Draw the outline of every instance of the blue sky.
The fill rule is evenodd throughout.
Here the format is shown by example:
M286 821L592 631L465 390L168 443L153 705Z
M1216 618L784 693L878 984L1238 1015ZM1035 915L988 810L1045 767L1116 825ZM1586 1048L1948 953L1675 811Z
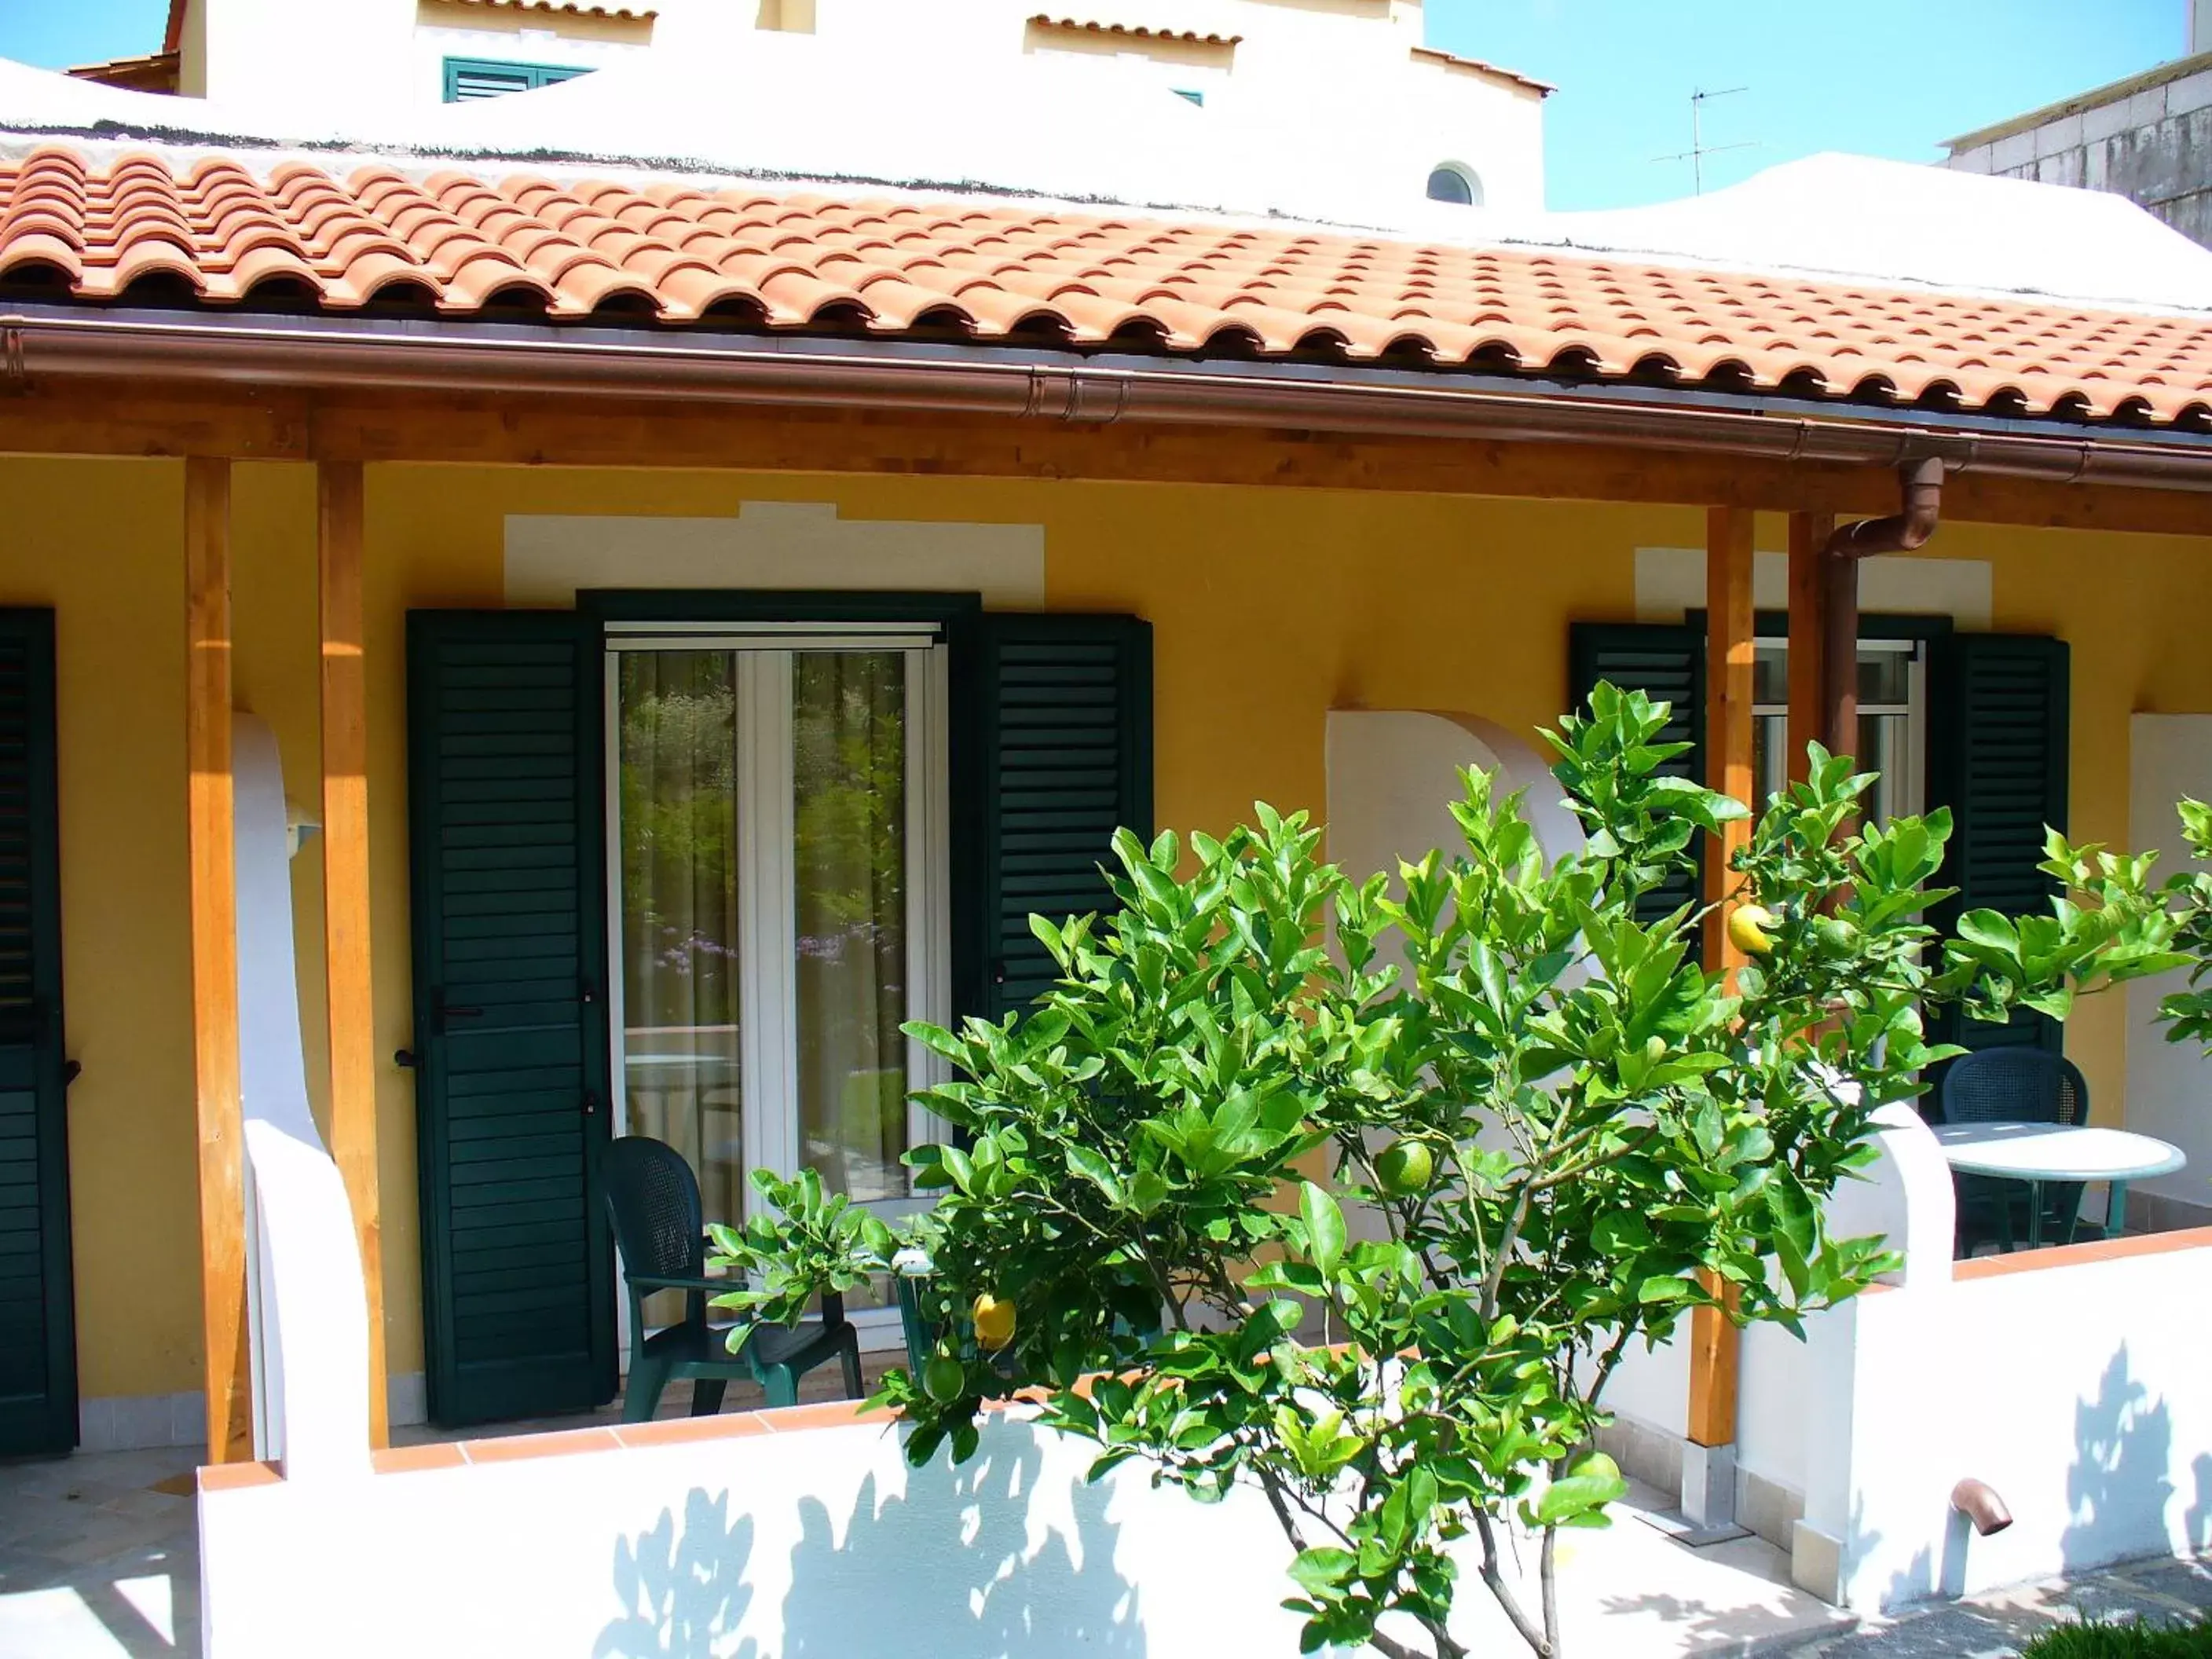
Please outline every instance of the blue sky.
M1696 88L1748 88L1707 105L1706 143L1752 143L1707 158L1707 189L1778 162L1831 149L1922 161L1938 158L1942 139L2149 67L2185 50L2185 0L1426 0L1430 45L1499 63L1559 85L1547 110L1547 198L1555 210L1626 205L1689 192L1689 164L1653 160L1689 148L1689 96ZM0 0L0 56L53 67L157 48L167 0Z
M1940 158L1942 140L2125 76L2185 52L2186 0L1427 0L1430 44L1490 60L1559 85L1546 108L1547 205L1558 210L1626 205L1689 193L1689 164L1652 161L1690 148L1690 94L1698 88L1748 88L1705 106L1705 143L1755 142L1707 158L1706 189L1802 155L1837 149L1922 162Z

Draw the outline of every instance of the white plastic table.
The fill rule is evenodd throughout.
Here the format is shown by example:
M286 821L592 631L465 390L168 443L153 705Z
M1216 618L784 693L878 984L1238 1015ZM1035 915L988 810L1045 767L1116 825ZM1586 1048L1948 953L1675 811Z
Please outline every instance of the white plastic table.
M2180 1170L2187 1161L2181 1149L2150 1136L2102 1127L1997 1121L1932 1126L1948 1164L1957 1170L2025 1182L2031 1188L2028 1247L2039 1248L2043 1243L2043 1184L2107 1182L2110 1192L2106 1224L2107 1234L2118 1234L2124 1221L2127 1182Z

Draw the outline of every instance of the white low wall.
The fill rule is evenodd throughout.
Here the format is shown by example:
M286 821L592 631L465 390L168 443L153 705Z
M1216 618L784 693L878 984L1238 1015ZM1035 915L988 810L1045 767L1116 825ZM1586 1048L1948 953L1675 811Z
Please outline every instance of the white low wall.
M1828 1224L1838 1237L1881 1232L1905 1257L1904 1268L1850 1304L1808 1319L1803 1343L1773 1326L1746 1330L1739 1354L1737 1440L1739 1518L1790 1548L1796 1582L1826 1599L1865 1611L1964 1593L2147 1554L2212 1547L2212 1229L1953 1262L1954 1188L1932 1137L1909 1107L1881 1113L1879 1160L1831 1201ZM1657 1476L1656 1446L1679 1442L1686 1424L1686 1342L1627 1358L1607 1401L1622 1421L1615 1440ZM1985 1539L1948 1504L1954 1485L1970 1476L1988 1482L2011 1509L2013 1526Z
M1801 1583L1850 1607L1870 1608L1965 1593L2135 1557L2212 1547L2212 1231L2087 1246L1966 1264L1954 1282L1871 1294L1824 1319L1811 1351L1819 1360L1810 1415L1837 1459L1813 1474L1796 1554ZM2014 1517L2008 1530L1978 1538L1948 1504L1954 1483L1971 1476L1989 1483Z
M1083 1479L1096 1450L1002 1413L986 1423L982 1455L966 1467L907 1468L896 1437L880 1422L821 1426L836 1407L763 1415L798 1420L788 1432L733 1432L732 1418L656 1425L627 1449L583 1444L590 1434L473 1443L445 1467L336 1482L286 1480L202 1492L202 1581L210 1659L324 1654L636 1656L729 1654L823 1659L898 1655L900 1659L1066 1659L1075 1654L1181 1656L1297 1652L1297 1619L1280 1608L1288 1552L1264 1503L1250 1493L1205 1507L1126 1467L1092 1486Z

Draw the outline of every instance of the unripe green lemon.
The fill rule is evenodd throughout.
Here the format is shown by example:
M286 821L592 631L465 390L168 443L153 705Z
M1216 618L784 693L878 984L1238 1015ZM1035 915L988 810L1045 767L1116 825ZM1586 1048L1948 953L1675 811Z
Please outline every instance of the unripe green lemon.
M1592 1451L1577 1460L1567 1472L1573 1477L1589 1476L1609 1480L1620 1480L1620 1470L1615 1460L1601 1451Z
M1375 1165L1378 1182L1384 1191L1395 1196L1407 1196L1427 1189L1434 1175L1433 1154L1426 1144L1417 1139L1402 1139L1394 1141L1377 1156Z
M966 1389L965 1369L957 1358L949 1354L939 1353L930 1359L925 1368L922 1380L924 1390L930 1399L939 1404L950 1404L960 1398Z
M1012 1340L1016 1325L1016 1308L1011 1301L1002 1300L990 1291L977 1295L971 1307L971 1316L978 1346L988 1351L996 1352L1006 1347Z

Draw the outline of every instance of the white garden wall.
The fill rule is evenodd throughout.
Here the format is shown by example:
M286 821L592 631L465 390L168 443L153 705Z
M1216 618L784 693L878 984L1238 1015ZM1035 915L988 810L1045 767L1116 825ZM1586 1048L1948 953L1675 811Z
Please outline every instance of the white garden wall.
M1852 1607L1888 1607L1934 1595L1951 1596L2142 1555L2212 1547L2212 1230L2083 1246L1964 1263L1955 1281L1869 1295L1830 1317L1813 1351L1833 1358L1815 1373L1808 1418L1843 1468L1813 1472L1796 1557L1800 1582ZM1948 1503L1953 1485L1966 1476L1986 1480L2007 1503L2014 1524L1992 1537L1977 1537ZM1821 1583L1829 1551L1836 1555L1833 1583Z
M1828 1224L1839 1236L1882 1232L1906 1258L1903 1271L1844 1307L1809 1319L1803 1343L1771 1326L1744 1332L1740 1353L1736 1455L1739 1519L1791 1549L1796 1581L1826 1599L1863 1610L1960 1594L2146 1554L2212 1547L2212 1229L1952 1262L1953 1189L1933 1139L1907 1107L1883 1113L1880 1160L1832 1201ZM1680 1442L1686 1421L1686 1343L1629 1357L1607 1400L1621 1420L1613 1439L1656 1474L1654 1446ZM1948 1502L1954 1484L1971 1476L1994 1486L2014 1517L2006 1532L1979 1539Z

